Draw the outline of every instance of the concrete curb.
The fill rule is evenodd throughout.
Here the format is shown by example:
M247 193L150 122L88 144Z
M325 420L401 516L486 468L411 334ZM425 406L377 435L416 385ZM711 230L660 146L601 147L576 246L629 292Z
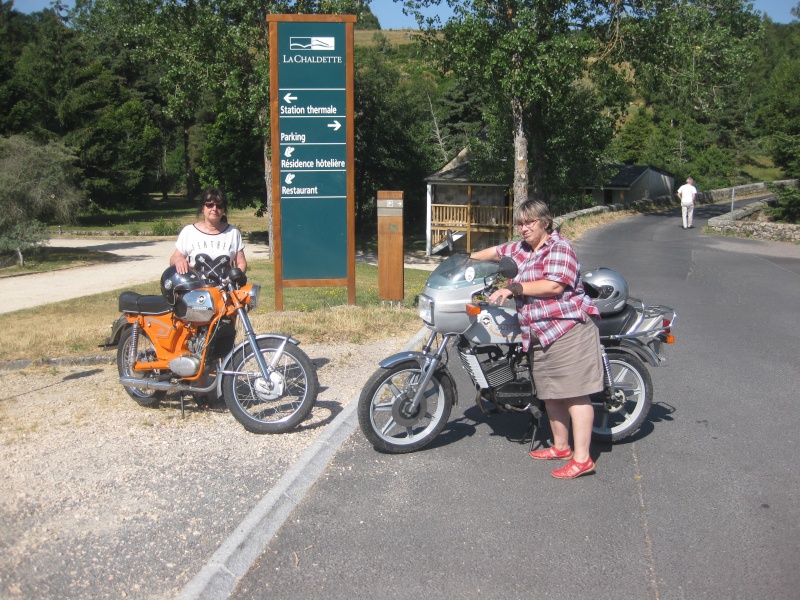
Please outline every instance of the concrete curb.
M218 600L229 597L243 577L269 544L271 540L322 473L338 449L357 427L356 411L359 399L355 397L321 434L299 459L246 516L235 530L219 547L199 573L186 585L178 596L178 600L193 600L197 599ZM416 348L430 332L423 327L403 348L403 352ZM384 357L376 357L376 362Z

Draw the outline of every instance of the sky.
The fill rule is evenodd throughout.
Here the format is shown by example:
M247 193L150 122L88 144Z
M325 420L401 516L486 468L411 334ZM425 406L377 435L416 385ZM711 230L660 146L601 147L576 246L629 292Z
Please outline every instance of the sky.
M382 29L393 29L416 28L416 21L411 17L404 16L402 12L402 2L395 2L391 0L372 0L370 7L372 11L378 18ZM791 9L798 4L798 0L753 0L755 10L765 13L776 23L788 23L794 19L791 14ZM34 12L50 6L52 0L14 0L14 8L24 13ZM447 8L445 0L441 1L445 9L440 16L445 17L451 14ZM72 5L72 0L65 0L64 4Z

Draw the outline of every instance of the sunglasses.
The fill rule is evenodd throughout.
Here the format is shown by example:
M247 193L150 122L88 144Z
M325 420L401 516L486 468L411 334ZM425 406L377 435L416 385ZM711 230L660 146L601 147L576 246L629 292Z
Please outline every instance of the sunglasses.
M213 202L205 202L204 205L205 207L210 209L215 207L219 210L222 210L226 207L222 204L220 204Z

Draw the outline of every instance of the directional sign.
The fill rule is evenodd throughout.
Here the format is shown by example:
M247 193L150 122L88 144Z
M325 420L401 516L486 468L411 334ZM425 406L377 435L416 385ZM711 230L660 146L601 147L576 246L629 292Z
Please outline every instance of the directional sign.
M271 77L271 93L273 169L273 208L276 249L276 306L282 295L278 288L316 285L351 285L354 281L354 232L352 76L352 28L356 17L324 15L270 15ZM354 288L350 295L354 304Z

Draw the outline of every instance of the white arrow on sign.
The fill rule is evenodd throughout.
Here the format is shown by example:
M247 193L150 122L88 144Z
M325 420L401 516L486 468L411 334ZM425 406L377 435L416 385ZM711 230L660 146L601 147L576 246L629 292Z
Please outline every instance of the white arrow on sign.
M288 146L285 151L285 155L287 158L292 156L292 155L295 150L295 148L291 146Z
M334 131L338 131L341 127L340 121L339 123L337 119L334 122L327 125L328 127L333 129Z
M296 175L292 173L288 173L285 179L285 183L288 185L291 185L295 176Z
M297 100L297 97L291 95L291 93L287 93L284 97L284 100L291 105L292 101Z

